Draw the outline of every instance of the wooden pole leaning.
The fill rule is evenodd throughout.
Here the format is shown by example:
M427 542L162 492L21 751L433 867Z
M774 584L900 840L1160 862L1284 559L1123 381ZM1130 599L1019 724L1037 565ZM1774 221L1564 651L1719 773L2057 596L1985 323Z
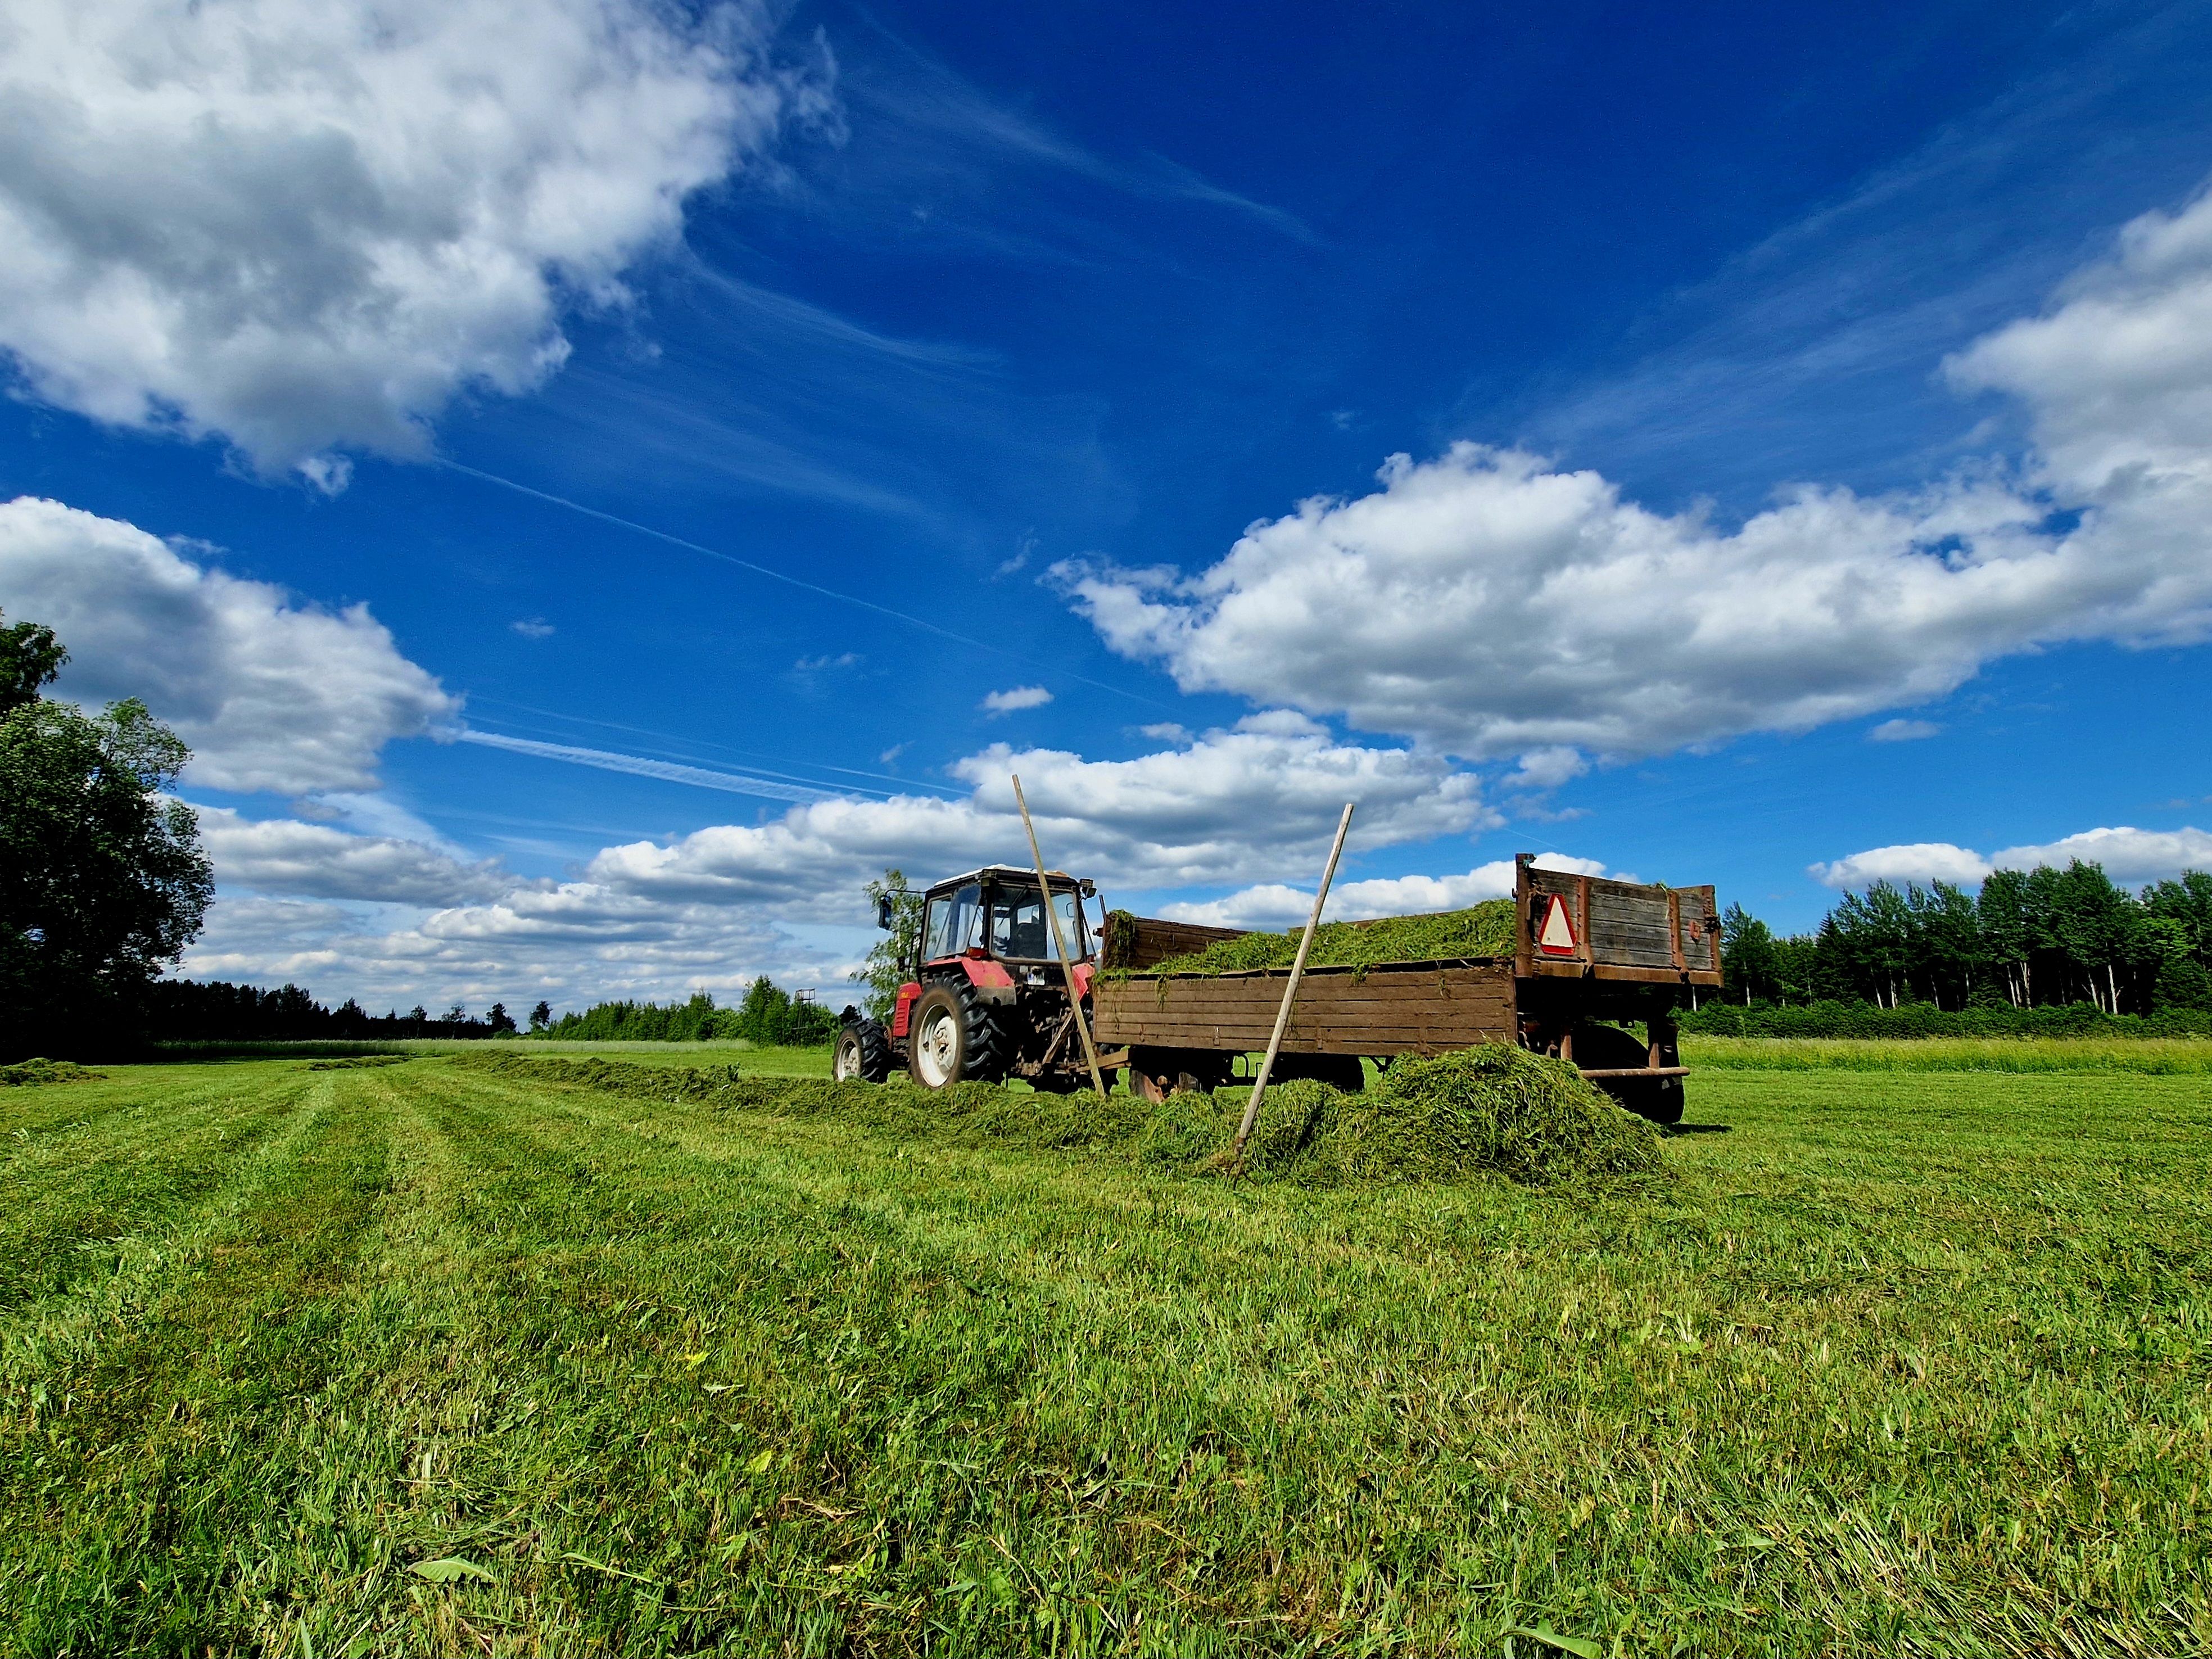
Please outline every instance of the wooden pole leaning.
M1344 809L1305 929L1287 982L1271 1038L1235 1139L1230 1161L1232 1173L1241 1172L1247 1143L1255 1128L1263 1094L1284 1040L1302 976L1353 815L1354 803L1347 803Z
M1038 843L1018 775L1009 775L1030 848L1040 886L1041 897L1066 987L1072 1017L1074 1020L1094 1085L1102 1099L1107 1095L1089 1022L1083 1012L1081 997Z

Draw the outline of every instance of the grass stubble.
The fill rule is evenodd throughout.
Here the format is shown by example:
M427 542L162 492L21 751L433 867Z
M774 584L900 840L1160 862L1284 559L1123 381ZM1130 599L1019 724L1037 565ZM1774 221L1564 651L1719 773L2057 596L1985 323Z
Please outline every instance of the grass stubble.
M295 1062L115 1069L106 1079L0 1094L0 1653L1491 1652L1535 1625L1619 1653L2176 1654L2212 1649L2206 1572L2212 1085L2198 1075L1719 1070L1693 1079L1692 1119L1729 1128L1668 1142L1669 1178L1559 1182L1315 1181L1311 1143L1237 1186L1188 1172L1215 1120L1085 1134L1072 1102L1012 1094L940 1115L915 1091L787 1087L604 1089L426 1056L409 1065L311 1073ZM1293 1089L1269 1133L1302 1134Z

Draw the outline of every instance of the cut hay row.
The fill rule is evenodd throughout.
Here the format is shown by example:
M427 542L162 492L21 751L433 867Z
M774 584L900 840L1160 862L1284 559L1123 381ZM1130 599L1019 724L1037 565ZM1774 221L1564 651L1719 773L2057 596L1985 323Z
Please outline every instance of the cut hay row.
M1354 1096L1304 1079L1267 1090L1247 1163L1251 1176L1310 1186L1455 1181L1497 1174L1526 1185L1544 1186L1657 1176L1666 1168L1656 1130L1595 1090L1568 1064L1494 1044L1395 1065L1373 1089ZM1157 1107L1130 1095L1042 1094L970 1082L930 1092L896 1077L883 1085L821 1079L745 1078L736 1066L679 1067L501 1054L459 1057L470 1067L644 1101L781 1116L828 1115L922 1143L1116 1151L1152 1166L1195 1172L1216 1168L1230 1145L1244 1098L1238 1089L1178 1096Z

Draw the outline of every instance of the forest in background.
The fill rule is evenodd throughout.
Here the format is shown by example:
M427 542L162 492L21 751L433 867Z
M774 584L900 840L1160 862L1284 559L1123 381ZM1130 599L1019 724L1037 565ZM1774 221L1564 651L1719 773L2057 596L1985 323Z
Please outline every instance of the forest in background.
M1724 1001L1743 1008L1859 1005L1899 1012L1913 1004L1946 1013L2044 1010L2081 1004L2103 1015L2143 1017L2212 1008L2212 876L2195 871L2131 891L2112 882L2096 863L2075 860L2063 868L1993 872L1975 895L1951 884L1875 884L1862 893L1846 893L1813 933L1779 937L1737 903L1723 918Z

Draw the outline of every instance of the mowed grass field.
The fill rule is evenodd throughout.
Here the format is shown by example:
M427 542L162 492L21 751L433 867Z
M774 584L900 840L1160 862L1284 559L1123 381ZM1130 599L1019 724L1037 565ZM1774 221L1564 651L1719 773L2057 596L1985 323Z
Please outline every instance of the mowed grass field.
M429 1054L379 1067L313 1071L296 1059L114 1070L100 1083L0 1091L0 1651L9 1654L1376 1653L2178 1655L2212 1651L2212 1074L1716 1068L1692 1079L1692 1132L1667 1143L1674 1181L1608 1192L1528 1191L1497 1182L1318 1192L1152 1171L1121 1156L893 1141L857 1121L724 1112L557 1087Z

